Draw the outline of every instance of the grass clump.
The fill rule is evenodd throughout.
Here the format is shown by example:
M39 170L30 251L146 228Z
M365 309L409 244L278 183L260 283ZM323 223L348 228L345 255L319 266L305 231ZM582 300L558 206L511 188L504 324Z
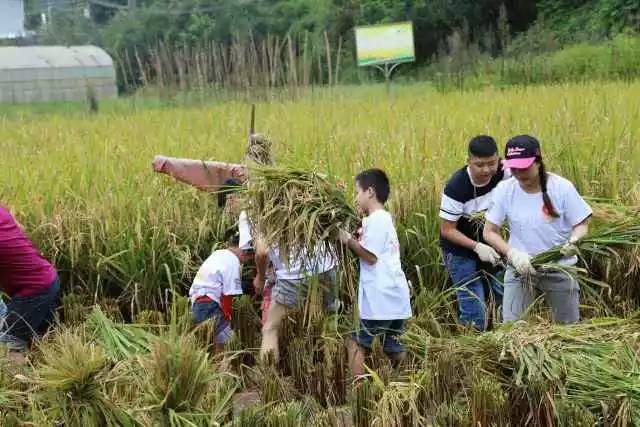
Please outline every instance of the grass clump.
M59 425L83 427L88 425L113 426L133 426L138 425L131 416L111 401L105 393L104 386L109 380L109 360L106 353L99 345L85 341L81 331L67 329L56 334L51 341L43 344L40 348L40 361L32 379L34 397L37 417L37 424L46 425Z

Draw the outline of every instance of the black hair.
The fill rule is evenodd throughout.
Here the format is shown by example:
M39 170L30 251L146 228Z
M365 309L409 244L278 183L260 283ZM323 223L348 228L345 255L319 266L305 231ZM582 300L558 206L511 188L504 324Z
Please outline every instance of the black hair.
M227 179L224 183L216 193L217 195L217 203L220 208L224 207L226 203L228 195L233 193L239 191L241 184L237 181L233 179Z
M544 163L541 156L537 156L536 160L539 164L539 175L541 191L542 193L543 205L547 214L554 218L558 218L559 215L552 202L548 194L547 188L548 176Z
M389 180L385 172L380 169L373 168L360 172L355 178L355 180L359 185L362 190L366 190L372 187L375 192L376 197L379 202L384 204L388 199L390 191L390 185Z
M479 157L484 158L493 156L498 154L498 150L496 142L494 138L490 136L486 135L479 135L474 137L469 141L468 146L468 152L469 156Z
M227 245L232 246L239 246L239 231L237 227L233 226L234 227L230 227L225 231L224 236L224 241Z

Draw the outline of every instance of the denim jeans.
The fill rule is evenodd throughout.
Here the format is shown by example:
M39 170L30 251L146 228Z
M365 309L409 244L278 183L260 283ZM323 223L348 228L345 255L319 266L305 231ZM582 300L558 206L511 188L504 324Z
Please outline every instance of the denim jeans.
M398 339L405 329L405 320L401 319L395 320L372 320L360 319L359 330L352 334L353 339L361 346L367 349L371 348L373 341L376 336L380 337L381 343L383 347L383 351L388 354L399 353L403 352L404 348Z
M470 325L481 331L486 330L488 325L487 312L487 303L490 296L487 291L493 294L496 306L502 305L503 286L495 277L481 269L480 261L457 255L445 250L443 254L445 265L454 287L458 288L457 297L460 323Z
M192 305L192 319L194 324L198 324L211 319L214 321L215 327L215 344L225 344L231 337L233 333L230 323L224 316L219 304L213 300L209 302L197 302Z
M10 349L17 350L26 350L32 337L44 334L53 321L54 317L55 311L59 304L60 290L60 285L59 278L56 278L47 290L39 294L21 297L13 297L6 306L7 311L0 329L0 343L7 345Z

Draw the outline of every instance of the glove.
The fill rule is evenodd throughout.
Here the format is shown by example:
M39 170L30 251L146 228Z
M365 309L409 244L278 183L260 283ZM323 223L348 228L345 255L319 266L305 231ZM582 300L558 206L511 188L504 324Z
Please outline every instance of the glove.
M490 263L490 264L495 266L499 261L501 257L492 247L486 244L478 242L475 246L473 250L478 256L482 262Z
M347 230L339 229L339 239L342 244L346 245L351 238L352 238L351 234L346 231Z
M563 256L568 257L577 255L579 253L579 249L577 245L578 240L576 239L571 238L560 250L560 252Z
M509 261L518 273L523 276L532 275L536 272L534 268L531 263L531 257L526 253L522 251L512 248L508 253L507 257Z

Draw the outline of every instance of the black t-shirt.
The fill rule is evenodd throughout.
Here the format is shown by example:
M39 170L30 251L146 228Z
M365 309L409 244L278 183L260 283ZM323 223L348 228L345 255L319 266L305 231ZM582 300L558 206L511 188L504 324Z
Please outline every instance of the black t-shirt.
M453 174L445 186L442 197L439 217L448 221L457 222L457 229L466 236L476 241L484 242L483 238L484 218L472 218L476 215L487 210L491 200L491 192L505 177L506 173L500 164L498 171L487 184L481 187L474 186L470 177L467 165ZM477 259L477 255L471 250L448 241L441 236L440 243L442 248L456 255Z

